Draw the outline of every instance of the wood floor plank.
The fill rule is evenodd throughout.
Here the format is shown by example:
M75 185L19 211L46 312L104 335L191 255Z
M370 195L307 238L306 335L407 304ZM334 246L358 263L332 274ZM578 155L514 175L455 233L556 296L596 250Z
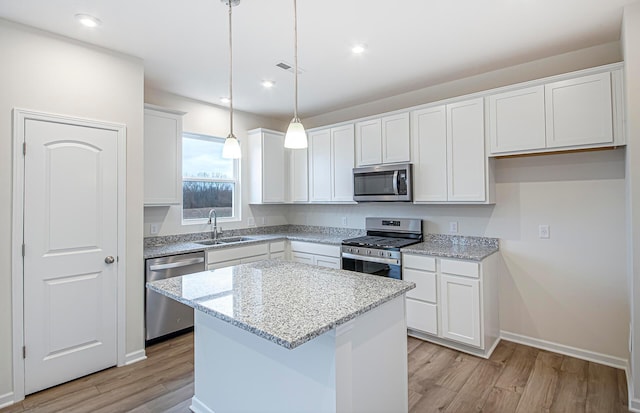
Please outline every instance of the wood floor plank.
M535 363L539 350L523 345L517 345L511 357L506 361L505 368L495 386L520 393L523 392Z
M586 412L590 413L607 412L611 412L618 411L620 407L620 401L618 396L617 375L616 369L610 367L589 362L588 371L588 384L586 406Z
M409 413L450 412L468 412L505 413L546 411L567 413L602 412L627 412L627 385L624 371L603 366L509 342L501 342L488 361L413 338L408 338ZM28 396L24 401L0 410L0 413L94 413L98 412L169 413L188 413L193 393L193 334L187 334L146 348L147 359L128 366L113 368Z
M541 411L548 411L552 403L557 384L559 371L563 360L563 356L545 351L540 351L535 361L534 367L520 399L516 412L519 413L527 413Z
M568 411L572 412L581 413L585 412L586 406L588 363L589 362L569 357L564 357L558 375L558 379L556 388L550 408L550 412L564 412Z

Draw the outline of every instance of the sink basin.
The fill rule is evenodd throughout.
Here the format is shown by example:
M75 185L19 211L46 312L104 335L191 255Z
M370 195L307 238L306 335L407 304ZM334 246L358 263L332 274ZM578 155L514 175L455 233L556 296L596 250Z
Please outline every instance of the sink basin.
M211 239L199 241L195 241L195 243L202 245L215 245L231 243L246 241L251 240L251 238L245 237L229 237L225 238L220 238L215 240Z

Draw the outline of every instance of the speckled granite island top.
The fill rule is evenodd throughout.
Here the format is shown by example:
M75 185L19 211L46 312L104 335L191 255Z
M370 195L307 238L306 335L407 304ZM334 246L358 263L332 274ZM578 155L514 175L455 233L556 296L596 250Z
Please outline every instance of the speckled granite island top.
M393 299L414 288L415 283L347 271L329 269L311 265L280 260L265 260L258 262L191 274L147 283L147 288L157 292L275 343L288 349L292 349Z

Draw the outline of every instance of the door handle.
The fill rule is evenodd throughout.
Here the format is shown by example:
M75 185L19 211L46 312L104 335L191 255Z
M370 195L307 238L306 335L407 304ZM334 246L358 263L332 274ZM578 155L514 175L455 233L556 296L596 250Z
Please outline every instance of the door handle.
M106 264L111 264L115 262L115 258L112 256L107 256L104 260Z

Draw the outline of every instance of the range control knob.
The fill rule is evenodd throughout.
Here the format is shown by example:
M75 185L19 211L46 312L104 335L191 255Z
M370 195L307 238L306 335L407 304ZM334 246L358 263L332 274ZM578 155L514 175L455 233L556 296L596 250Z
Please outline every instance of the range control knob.
M354 248L352 252L356 253L357 255L359 253L359 249L358 248Z
M371 255L371 250L367 250L367 255Z
M380 256L384 256L384 251L379 251L378 255Z

